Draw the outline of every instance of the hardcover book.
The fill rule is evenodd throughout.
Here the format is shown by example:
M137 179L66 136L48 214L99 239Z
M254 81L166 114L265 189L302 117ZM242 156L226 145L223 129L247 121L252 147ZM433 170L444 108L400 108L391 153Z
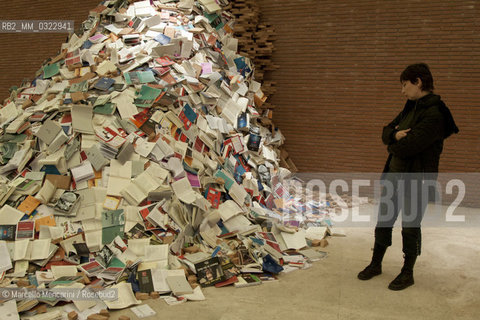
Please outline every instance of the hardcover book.
M212 286L217 283L226 280L224 275L223 270L218 257L214 257L209 259L195 264L195 268L197 272L197 277L198 281L202 287Z
M15 240L16 229L16 225L0 225L0 240L13 241Z
M146 270L138 271L137 276L141 292L148 293L155 291L154 289L152 277L150 268Z
M252 274L245 274L241 276L236 277L238 278L238 282L234 283L234 286L237 288L252 286L256 285L260 285L262 282L258 277Z

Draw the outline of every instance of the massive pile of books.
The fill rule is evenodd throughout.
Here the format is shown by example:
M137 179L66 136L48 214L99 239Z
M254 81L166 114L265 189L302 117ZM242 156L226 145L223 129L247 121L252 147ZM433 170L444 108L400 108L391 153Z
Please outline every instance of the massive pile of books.
M50 311L45 306L61 304L71 319L101 318L106 309L119 309L139 304L141 300L161 297L171 304L204 299L201 287L233 285L240 287L275 279L277 274L307 267L310 261L322 258L325 254L308 247L325 243L328 218L327 204L313 201L305 203L289 195L282 182L291 174L285 154L278 150L285 140L278 128L263 125L267 118L255 108L265 102L261 84L255 80L255 71L251 60L237 53L238 40L233 37L235 17L223 9L228 2L211 0L147 1L105 0L92 11L80 30L71 34L59 53L44 64L32 82L22 84L4 103L0 111L0 131L0 290L76 289L97 294L108 288L118 289L118 298L80 300L55 296L21 300L9 299L0 305L0 312L20 312L26 317L49 313L48 320L63 316L58 310ZM299 212L302 217L302 224L291 223ZM136 306L138 312L151 312Z

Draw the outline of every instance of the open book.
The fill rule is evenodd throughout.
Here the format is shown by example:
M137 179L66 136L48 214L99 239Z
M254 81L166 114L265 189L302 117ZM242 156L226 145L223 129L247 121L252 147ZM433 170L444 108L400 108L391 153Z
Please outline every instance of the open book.
M149 171L145 171L134 179L120 192L123 197L127 200L129 204L134 205L139 205L142 201L146 199L149 193L160 187L159 181L150 175Z

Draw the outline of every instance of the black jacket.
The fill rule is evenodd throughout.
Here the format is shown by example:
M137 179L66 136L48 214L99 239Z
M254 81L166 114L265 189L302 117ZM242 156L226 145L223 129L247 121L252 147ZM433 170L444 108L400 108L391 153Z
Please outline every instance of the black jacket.
M389 155L383 172L388 172L390 162L393 156L402 158L404 165L401 172L425 172L436 173L438 170L440 155L443 149L443 140L453 133L458 133L458 129L448 108L438 95L431 93L423 97L417 101L408 100L404 108L391 123L384 127L382 137L383 143L387 145ZM415 113L407 136L396 142L395 135L397 131L395 128L401 121L413 108L415 108Z

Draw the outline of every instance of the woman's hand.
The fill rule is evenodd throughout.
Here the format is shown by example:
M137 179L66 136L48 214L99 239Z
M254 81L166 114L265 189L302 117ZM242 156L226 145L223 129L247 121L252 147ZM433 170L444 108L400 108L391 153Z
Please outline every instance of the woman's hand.
M410 128L408 129L398 131L395 135L395 139L398 141L407 136L407 133L411 130Z

